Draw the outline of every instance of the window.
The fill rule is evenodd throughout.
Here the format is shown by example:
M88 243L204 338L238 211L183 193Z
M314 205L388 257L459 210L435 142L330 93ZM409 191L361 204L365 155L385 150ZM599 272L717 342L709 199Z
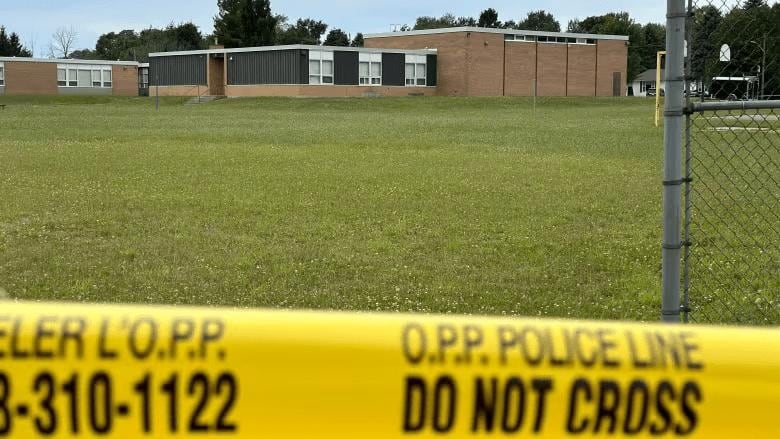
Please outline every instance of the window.
M333 66L333 52L329 51L323 51L309 50L309 84L316 85L322 84L329 85L333 84L334 67Z
M427 57L423 55L406 55L405 68L405 82L406 86L427 86Z
M2 63L0 63L0 86L4 86L5 85L4 68L4 64Z
M104 87L108 88L112 87L111 72L111 66L79 65L57 65L57 86L62 87L99 88Z
M378 53L359 53L359 85L382 85L382 55Z

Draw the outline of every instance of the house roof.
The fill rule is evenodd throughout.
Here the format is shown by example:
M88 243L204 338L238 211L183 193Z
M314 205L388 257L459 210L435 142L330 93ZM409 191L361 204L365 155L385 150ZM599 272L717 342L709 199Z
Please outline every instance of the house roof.
M439 34L464 32L485 33L493 33L507 35L519 35L540 36L557 37L580 38L603 40L615 40L628 41L630 37L621 35L586 34L578 33L552 32L524 30L501 29L476 27L454 27L452 28L445 28L382 33L368 34L363 37L367 39L374 38Z
M649 82L652 81L656 81L657 77L656 73L656 69L648 69L638 75L637 76L634 80L637 81L645 81ZM663 80L664 71L662 68L661 73L662 78Z

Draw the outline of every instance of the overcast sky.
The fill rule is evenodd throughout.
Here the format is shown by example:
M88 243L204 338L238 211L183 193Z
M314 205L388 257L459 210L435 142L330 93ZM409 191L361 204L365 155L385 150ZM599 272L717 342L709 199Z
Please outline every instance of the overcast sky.
M564 29L569 19L618 11L627 11L639 22L664 22L665 2L642 0L601 0L597 2L589 0L488 0L482 1L466 0L271 0L274 13L283 14L294 20L300 17L310 17L322 20L332 27L339 27L352 34L359 32L368 33L389 31L392 24L413 24L418 15L441 15L449 11L458 16L477 16L481 10L492 7L498 11L500 20L521 20L529 10L544 9L554 14ZM79 33L77 48L94 48L97 37L103 33L125 29L139 30L150 26L159 27L172 22L194 21L204 34L213 31L213 16L217 13L216 0L0 0L0 24L20 35L26 46L34 46L36 57L45 54L53 32L58 26L73 26Z

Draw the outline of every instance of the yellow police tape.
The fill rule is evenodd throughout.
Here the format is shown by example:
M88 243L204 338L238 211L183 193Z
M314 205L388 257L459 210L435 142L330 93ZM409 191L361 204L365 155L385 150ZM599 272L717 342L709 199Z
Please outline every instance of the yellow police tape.
M243 311L211 309L0 304L0 437L155 437L294 438L623 437L780 438L780 331L769 330L404 315Z

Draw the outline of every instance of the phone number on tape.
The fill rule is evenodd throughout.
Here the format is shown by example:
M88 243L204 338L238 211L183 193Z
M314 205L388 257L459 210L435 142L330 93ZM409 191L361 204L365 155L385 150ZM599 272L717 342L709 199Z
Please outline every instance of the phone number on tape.
M27 383L13 382L5 372L0 371L0 436L11 436L22 423L31 423L33 430L43 436L66 434L108 434L121 422L135 423L139 433L148 434L176 433L235 432L238 428L237 422L230 417L238 397L238 381L232 372L211 373L197 372L185 374L175 373L159 377L151 373L142 374L136 381L122 379L121 383L132 396L126 400L117 400L117 384L108 371L96 371L90 374L73 374L63 377L47 370L37 374Z

